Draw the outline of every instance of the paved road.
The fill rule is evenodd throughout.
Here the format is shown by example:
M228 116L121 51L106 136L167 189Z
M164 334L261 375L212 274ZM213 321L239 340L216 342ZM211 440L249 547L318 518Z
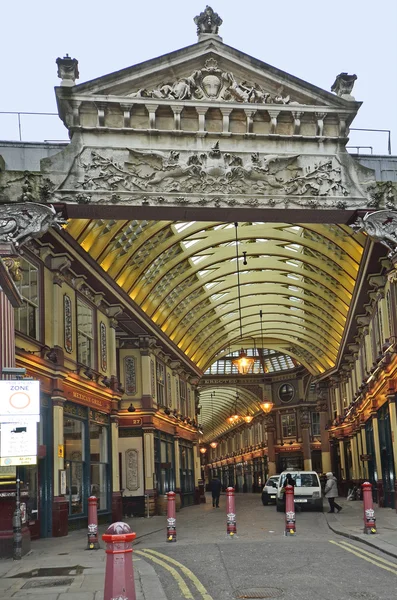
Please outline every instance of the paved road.
M273 506L263 507L255 496L245 497L241 501L240 512L237 498L237 537L230 539L226 537L225 508L214 509L208 504L187 524L182 512L178 516L178 542L166 544L164 532L158 532L144 538L136 545L135 558L150 562L158 574L168 599L176 600L190 598L197 600L229 600L239 598L272 598L312 600L394 600L397 581L397 561L365 545L336 536L328 529L323 513L303 512L297 514L297 532L295 537L284 537L284 515L276 512Z

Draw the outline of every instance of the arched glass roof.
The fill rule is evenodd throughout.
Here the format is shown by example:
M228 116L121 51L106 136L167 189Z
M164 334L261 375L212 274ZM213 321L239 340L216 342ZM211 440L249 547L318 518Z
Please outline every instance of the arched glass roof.
M355 233L346 225L248 222L230 223L127 220L94 220L71 220L65 229L187 356L204 372L217 360L241 347L266 348L305 366L312 375L318 375L334 366L347 317L365 241L365 235ZM238 243L240 289L238 283L236 254L236 232ZM240 290L242 337L240 331L238 289ZM260 309L263 315L261 331Z

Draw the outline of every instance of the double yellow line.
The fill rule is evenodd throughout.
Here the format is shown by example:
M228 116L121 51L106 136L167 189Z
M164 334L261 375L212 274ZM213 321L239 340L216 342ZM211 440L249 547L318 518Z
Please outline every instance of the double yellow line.
M133 554L138 554L146 559L150 560L166 569L175 579L184 598L191 600L195 600L185 580L173 565L179 569L190 581L194 587L200 594L203 600L213 600L211 596L192 571L182 564L166 555L150 549L145 549L141 550L135 550Z
M343 541L339 542L329 540L332 544L336 545L345 550L364 560L381 568L388 571L397 576L397 563L389 561L378 556L377 555L357 547L352 544Z

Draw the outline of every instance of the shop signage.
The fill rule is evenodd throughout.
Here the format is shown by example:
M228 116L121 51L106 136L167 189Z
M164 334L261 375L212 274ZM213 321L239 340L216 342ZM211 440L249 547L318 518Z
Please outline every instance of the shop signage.
M58 445L58 458L64 458L64 446L62 445Z
M25 422L30 421L36 422L40 421L40 382L36 380L28 380L0 380L0 423L6 423Z
M82 392L75 390L65 390L65 394L69 399L81 404L94 408L103 410L109 412L111 408L111 400L104 399Z
M0 446L0 466L9 466L32 465L37 464L37 424L34 422L17 423L1 423Z

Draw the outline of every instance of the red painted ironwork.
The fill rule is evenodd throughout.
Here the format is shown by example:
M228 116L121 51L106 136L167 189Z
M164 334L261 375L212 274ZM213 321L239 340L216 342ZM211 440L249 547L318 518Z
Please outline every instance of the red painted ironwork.
M294 502L294 487L290 485L286 485L285 488L285 535L294 535L296 532L296 520Z
M374 534L377 532L376 527L376 522L375 513L373 508L372 489L372 485L368 482L364 482L362 485L363 509L364 513L364 534Z
M167 496L167 542L177 542L176 531L176 496L175 492L171 491L166 494Z
M99 549L100 547L98 539L98 529L97 506L97 498L94 496L90 496L88 499L88 524L87 545L87 549Z
M227 535L232 537L237 533L236 526L235 501L235 491L233 487L228 487L226 490L226 504L227 526Z
M132 542L136 536L127 523L117 522L112 524L102 536L103 541L106 543L106 562L105 579L104 600L113 600L120 597L124 600L136 600L132 555Z

